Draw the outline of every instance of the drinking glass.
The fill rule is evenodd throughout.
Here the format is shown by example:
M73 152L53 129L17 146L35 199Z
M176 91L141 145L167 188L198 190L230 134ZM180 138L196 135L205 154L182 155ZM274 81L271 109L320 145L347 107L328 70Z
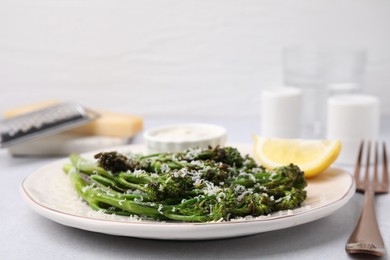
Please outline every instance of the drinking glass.
M346 49L340 49L335 48L331 49L325 49L322 59L323 67L323 80L331 96L343 94L341 95L357 94L361 92L364 86L364 80L366 65L367 54L365 49L354 48Z
M321 138L325 137L326 108L326 101L329 95L348 94L361 92L364 76L366 53L364 49L350 48L328 47L297 45L285 47L283 51L283 75L284 85L295 87L302 89L302 108L301 133L303 138Z

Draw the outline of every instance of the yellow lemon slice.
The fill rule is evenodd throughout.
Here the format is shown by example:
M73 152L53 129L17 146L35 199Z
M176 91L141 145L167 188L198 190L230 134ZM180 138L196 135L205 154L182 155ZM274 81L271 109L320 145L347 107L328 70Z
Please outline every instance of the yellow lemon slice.
M341 150L341 142L337 140L311 140L291 139L263 138L258 136L254 136L255 141L254 150L254 156L265 168L274 168L292 163L298 165L304 173L305 177L312 177L326 170L337 158Z

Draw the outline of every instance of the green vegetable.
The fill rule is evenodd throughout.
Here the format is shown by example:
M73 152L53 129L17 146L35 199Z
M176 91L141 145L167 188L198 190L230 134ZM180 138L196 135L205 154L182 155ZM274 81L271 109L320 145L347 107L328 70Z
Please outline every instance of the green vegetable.
M236 148L230 147L203 149L189 149L180 153L162 153L143 156L138 154L126 154L115 152L98 153L94 156L97 161L88 160L75 154L70 155L71 164L64 165L64 171L68 173L76 192L95 210L100 210L108 214L127 215L137 215L143 217L161 220L170 220L194 222L200 222L229 220L238 217L266 215L275 211L293 209L300 206L306 197L305 185L307 185L303 173L297 166L292 164L270 170L258 165L251 157L241 155Z

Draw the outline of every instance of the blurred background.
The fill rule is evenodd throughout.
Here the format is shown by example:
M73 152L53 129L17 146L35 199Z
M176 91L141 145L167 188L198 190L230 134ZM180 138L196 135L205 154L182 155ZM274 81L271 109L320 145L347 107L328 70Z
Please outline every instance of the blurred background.
M56 99L79 102L86 106L146 116L166 116L239 117L260 115L260 91L264 88L283 84L282 51L285 46L293 44L322 44L364 47L368 52L363 92L380 97L382 114L390 115L390 56L390 0L296 0L292 1L266 0L233 1L227 0L190 1L170 0L163 1L79 0L11 0L2 0L0 6L0 112L15 107L48 99Z

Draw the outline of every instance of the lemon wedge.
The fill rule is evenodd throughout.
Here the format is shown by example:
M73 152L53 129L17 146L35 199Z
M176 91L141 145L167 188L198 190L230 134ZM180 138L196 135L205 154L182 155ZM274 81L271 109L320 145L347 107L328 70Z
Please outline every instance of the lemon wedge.
M312 140L290 139L267 138L263 138L259 136L254 136L255 141L254 150L254 157L265 167L270 169L292 163L298 165L303 172L305 177L311 177L319 174L327 169L337 158L341 150L341 142L337 140Z

